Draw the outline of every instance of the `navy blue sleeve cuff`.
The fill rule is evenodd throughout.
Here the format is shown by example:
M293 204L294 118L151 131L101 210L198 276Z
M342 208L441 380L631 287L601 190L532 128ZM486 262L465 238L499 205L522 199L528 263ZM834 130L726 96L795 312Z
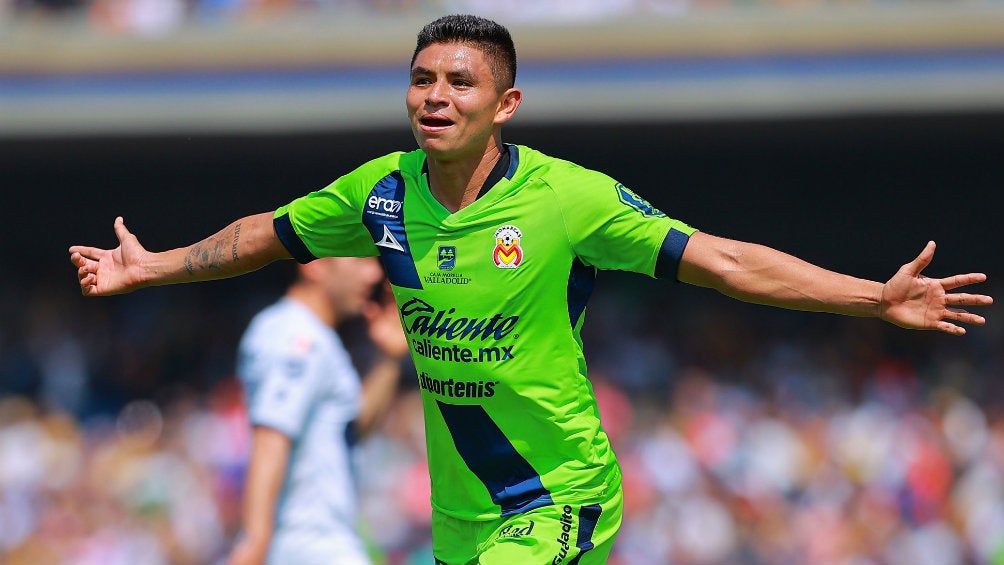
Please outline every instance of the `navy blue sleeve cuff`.
M686 246L689 241L689 235L674 228L671 228L662 245L658 256L655 271L655 277L662 279L669 279L676 280L677 278L679 264Z
M293 257L297 261L302 264L309 263L317 258L308 249L293 229L288 213L273 218L273 224L276 235Z

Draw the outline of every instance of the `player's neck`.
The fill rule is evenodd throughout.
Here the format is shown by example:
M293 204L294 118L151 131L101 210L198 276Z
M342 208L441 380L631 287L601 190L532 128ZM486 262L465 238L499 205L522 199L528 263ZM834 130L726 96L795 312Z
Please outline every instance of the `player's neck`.
M443 161L430 158L427 160L430 190L433 196L446 208L451 212L456 212L474 202L477 198L483 185L501 156L502 147L498 144L492 144L487 150L476 159L452 161Z

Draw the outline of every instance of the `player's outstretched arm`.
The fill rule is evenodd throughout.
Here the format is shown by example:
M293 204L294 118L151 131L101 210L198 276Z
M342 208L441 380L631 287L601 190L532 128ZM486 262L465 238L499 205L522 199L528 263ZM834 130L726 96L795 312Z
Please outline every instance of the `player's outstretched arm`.
M210 237L189 246L162 252L150 252L143 247L135 235L128 231L121 217L116 218L113 228L120 245L113 249L76 245L69 247L70 261L77 269L81 293L85 296L103 296L127 293L144 287L227 278L256 270L276 260L291 257L274 232L271 212L246 217L236 221Z
M830 271L769 247L717 237L698 231L691 237L681 260L677 278L681 281L715 289L724 294L744 301L792 309L836 313L845 315L878 317L899 326L914 329L933 329L957 335L965 334L965 329L957 323L983 325L984 317L959 309L965 306L980 306L992 304L992 297L984 295L948 292L960 287L986 280L985 274L973 273L938 279L927 278L920 273L932 260L935 247L931 241L916 259L905 265L885 284Z

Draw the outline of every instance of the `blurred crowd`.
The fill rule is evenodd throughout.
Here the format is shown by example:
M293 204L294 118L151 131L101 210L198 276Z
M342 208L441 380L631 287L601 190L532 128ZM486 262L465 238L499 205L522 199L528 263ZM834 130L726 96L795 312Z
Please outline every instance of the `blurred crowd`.
M975 328L964 338L901 330L873 320L779 311L737 303L698 289L624 282L600 287L590 307L583 336L604 423L625 471L626 518L610 565L1004 565L1004 339L994 327ZM220 563L237 533L249 434L240 386L232 375L235 341L251 313L276 294L261 285L235 288L228 283L149 290L124 297L90 300L42 286L0 292L0 411L0 562L4 565L188 565ZM358 459L364 529L377 563L384 565L431 565L428 488L420 400L411 374L381 431L361 446ZM347 340L362 363L370 352Z

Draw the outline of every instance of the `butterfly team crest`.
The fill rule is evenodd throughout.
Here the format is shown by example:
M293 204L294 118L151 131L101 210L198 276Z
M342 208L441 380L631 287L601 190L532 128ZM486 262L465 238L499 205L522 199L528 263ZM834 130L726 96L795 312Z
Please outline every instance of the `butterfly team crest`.
M495 234L496 244L493 253L493 259L497 267L505 269L513 269L519 266L523 259L523 252L520 245L522 235L520 231L516 226L510 225L505 225L496 230Z

